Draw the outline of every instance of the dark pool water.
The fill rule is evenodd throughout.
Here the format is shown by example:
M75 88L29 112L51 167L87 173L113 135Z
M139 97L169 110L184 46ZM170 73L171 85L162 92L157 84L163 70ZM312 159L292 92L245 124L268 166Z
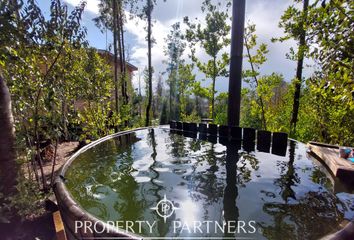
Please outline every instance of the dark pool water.
M171 133L168 129L156 128L147 130L141 130L103 142L79 155L69 168L65 175L67 187L74 198L83 208L103 221L123 221L119 224L127 229L126 222L134 222L130 229L144 236L157 237L217 237L221 238L236 237L252 239L317 239L337 229L342 221L353 217L353 191L346 188L337 180L332 178L317 161L307 156L305 144L293 141L289 141L285 157L257 151L247 152L236 142L216 143L215 139L208 141L184 136L180 133ZM154 207L166 197L176 208L171 216L164 218L160 216ZM138 225L136 221L148 221L156 224L151 228L146 224ZM159 204L158 209L162 215L170 213Z

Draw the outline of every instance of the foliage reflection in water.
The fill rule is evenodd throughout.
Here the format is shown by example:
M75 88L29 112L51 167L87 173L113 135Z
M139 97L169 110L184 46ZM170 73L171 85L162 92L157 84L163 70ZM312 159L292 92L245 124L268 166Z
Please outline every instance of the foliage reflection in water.
M105 221L154 221L158 223L150 234L148 226L143 226L141 234L147 236L196 236L229 237L234 235L218 232L216 226L211 225L207 232L206 225L201 226L202 232L174 231L173 221L180 221L191 227L195 221L213 221L217 222L232 221L256 221L256 232L252 234L243 233L241 228L236 237L251 237L257 239L316 239L336 229L341 221L353 211L349 208L350 203L341 201L333 192L333 183L306 154L306 147L299 142L289 141L288 151L285 157L257 151L246 152L239 142L230 142L220 139L218 144L215 138L204 140L183 136L183 134L173 133L166 129L158 128L157 129L141 130L106 141L80 154L67 171L66 176L68 189L79 204L90 213ZM166 196L178 209L166 222L154 211L150 209ZM138 226L134 225L134 231L139 232Z

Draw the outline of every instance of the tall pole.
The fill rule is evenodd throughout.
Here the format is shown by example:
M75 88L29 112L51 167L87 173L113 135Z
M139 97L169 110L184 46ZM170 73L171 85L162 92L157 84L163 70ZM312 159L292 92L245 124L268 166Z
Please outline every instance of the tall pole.
M239 126L240 118L240 110L241 92L242 70L243 48L244 30L245 8L245 0L233 0L232 21L231 47L229 86L228 109L228 126Z

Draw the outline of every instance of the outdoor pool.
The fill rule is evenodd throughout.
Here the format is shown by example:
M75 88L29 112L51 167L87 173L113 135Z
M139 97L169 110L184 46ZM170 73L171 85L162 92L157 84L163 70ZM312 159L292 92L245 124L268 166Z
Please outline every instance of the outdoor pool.
M353 191L342 185L337 179L333 179L317 161L307 156L306 145L289 139L284 156L258 151L257 146L247 150L241 141L230 141L226 139L185 133L167 128L160 127L133 131L102 142L80 153L65 171L65 185L74 200L83 209L104 222L112 221L120 227L142 236L153 237L198 237L229 238L240 237L252 239L317 239L339 229L343 220L354 217L353 200Z

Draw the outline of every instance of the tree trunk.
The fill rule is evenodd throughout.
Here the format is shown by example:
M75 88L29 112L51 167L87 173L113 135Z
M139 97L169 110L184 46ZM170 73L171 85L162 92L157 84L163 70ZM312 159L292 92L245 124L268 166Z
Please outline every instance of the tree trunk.
M147 28L148 34L147 32L148 37L147 42L148 40L148 77L149 91L148 102L146 110L146 117L145 126L149 126L150 124L150 112L152 101L152 77L151 50L152 46L151 35L151 19L152 5L151 0L147 0L148 7L147 12L148 30Z
M127 78L126 71L125 63L124 44L124 31L123 27L122 6L122 1L118 1L117 12L115 16L117 29L116 28L117 33L118 49L119 56L120 74L121 91L122 101L122 106L124 106L128 104L127 86L126 81L127 81L126 76ZM128 126L129 125L129 121L125 121L123 125Z
M175 114L175 118L177 121L181 121L181 117L180 106L179 108L181 101L181 96L179 91L180 87L179 84L180 84L177 79L179 79L178 70L178 66L177 66L176 70L176 74L175 83L174 81L176 95L175 96L175 100L176 102L174 108Z
M121 27L122 27L120 19L120 4L119 2L117 7L116 5L117 11L116 9L116 13L114 16L116 24L116 32L117 36L116 36L118 48L119 61L121 86L121 92L123 103L124 106L125 104L125 94L124 83L125 79L124 68L124 63L122 50L121 31Z
M67 123L66 117L67 115L67 108L65 96L62 100L62 117L63 131L64 139L66 142L69 138L68 128Z
M169 97L169 118L170 122L172 120L176 120L173 118L172 111L172 82L170 82Z
M117 24L116 20L117 10L117 4L115 0L112 0L113 4L113 39L114 57L114 87L115 93L114 91L115 97L115 109L117 116L119 113L119 108L118 89L118 58L117 39ZM116 129L117 130L118 130L117 126Z
M265 115L264 104L263 100L261 96L258 96L259 98L260 103L261 107L262 117L263 129L266 130L267 130ZM247 52L248 57L250 61L249 61L250 63L252 72L255 73L255 69L253 63L252 58L251 56L249 47L247 43L247 39L245 36L245 45ZM254 75L254 79L257 87L259 86L257 77L258 76Z
M11 100L9 91L4 80L0 74L0 190L4 195L4 197L9 197L16 193L17 176L18 168L15 157L14 140L14 134L13 119L11 107Z
M55 170L56 160L58 145L58 138L56 141L54 155L52 161L52 166L51 175L50 182L50 186L53 186L54 180L54 174Z
M212 121L215 121L215 112L214 108L215 102L215 89L216 73L216 56L214 56L213 61L213 70L212 87L212 91L211 95L212 93L211 106L211 111L210 118L214 120Z
M138 88L139 94L139 116L141 120L142 118L142 102L141 87L141 76L139 72L139 90Z
M211 107L211 113L210 117L214 122L215 118L214 112L215 98L215 93L214 95L215 87L215 80L217 79L213 78L212 83L212 92Z
M199 98L196 94L195 96L196 108L197 115L200 117L202 117L201 111L200 108L200 103Z
M173 95L175 87L175 82L173 74L173 68L171 67L170 77L170 81L169 98L169 120L177 120L175 115L176 115L174 110L173 109L173 103L174 95ZM170 66L172 66L173 65L172 60Z
M120 57L122 77L122 90L123 100L125 105L129 103L129 99L127 87L127 80L126 61L125 53L124 36L124 25L123 12L122 3L120 0L119 5L119 10L118 12L119 16L118 20L120 33L120 48L121 50L120 55L121 53Z
M303 8L304 18L301 23L302 27L300 35L299 44L298 54L298 58L296 74L296 78L295 89L293 105L292 117L290 123L290 135L293 136L296 132L296 126L298 119L298 114L300 102L300 94L301 90L302 74L303 67L304 53L304 48L306 43L305 41L306 33L305 26L304 26L307 20L307 13L309 2L309 0L304 0L303 4Z

